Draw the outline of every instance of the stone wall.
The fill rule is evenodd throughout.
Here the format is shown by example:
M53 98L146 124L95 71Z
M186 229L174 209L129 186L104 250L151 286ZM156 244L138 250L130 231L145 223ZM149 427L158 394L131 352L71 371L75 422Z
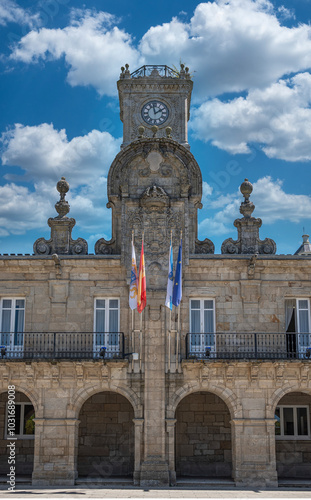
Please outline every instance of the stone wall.
M132 475L134 468L134 426L133 422L134 414L131 404L122 396L118 394L106 392L102 392L90 397L84 404L80 412L80 417L78 449L78 472L79 476L98 477L123 476Z
M231 435L230 416L229 411L226 405L218 396L208 393L198 392L190 395L184 398L178 406L176 413L176 474L180 476L201 476L218 477L231 476L232 457L231 446Z
M35 441L33 435L29 438L19 439L16 440L16 476L31 475L33 470L34 454L34 443ZM9 450L7 446L9 441L5 438L5 426L6 404L8 400L7 392L0 394L0 475L5 475L9 472L8 458ZM16 392L15 398L15 402L24 402L31 403L27 396L22 393Z
M301 478L310 479L311 475L311 443L310 438L306 440L276 439L276 457L278 476L281 478ZM311 422L311 396L301 393L293 393L285 395L279 402L278 405L309 405L309 417Z

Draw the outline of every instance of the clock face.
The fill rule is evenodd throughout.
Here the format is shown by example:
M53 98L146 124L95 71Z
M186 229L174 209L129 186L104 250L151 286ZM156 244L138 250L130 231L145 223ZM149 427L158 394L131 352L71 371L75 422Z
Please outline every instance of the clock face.
M143 120L147 123L151 125L161 125L168 119L169 113L168 107L160 101L154 100L155 101L150 101L143 106L141 113Z

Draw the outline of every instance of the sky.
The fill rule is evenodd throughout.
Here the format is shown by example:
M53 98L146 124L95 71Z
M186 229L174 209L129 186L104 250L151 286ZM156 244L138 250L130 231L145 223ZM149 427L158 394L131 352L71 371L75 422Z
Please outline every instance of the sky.
M116 83L122 66L129 63L131 73L144 64L165 64L174 68L182 62L188 66L194 82L189 125L189 144L203 174L203 207L199 212L199 239L209 238L215 243L215 253L220 253L221 244L227 237L238 238L233 221L240 216L239 207L243 199L238 187L247 177L254 187L251 199L256 206L253 216L262 218L261 239L268 237L275 240L278 254L293 254L301 244L302 234L311 232L311 0L219 0L200 3L192 0L151 1L125 0L47 0L27 1L0 0L0 151L1 167L0 190L0 254L33 254L33 242L40 237L49 238L48 218L57 216L54 205L59 198L55 183L64 175L71 186L67 196L76 225L71 236L87 238L90 253L94 253L94 245L98 238L111 238L111 210L107 209L107 176L109 168L122 143L122 132Z

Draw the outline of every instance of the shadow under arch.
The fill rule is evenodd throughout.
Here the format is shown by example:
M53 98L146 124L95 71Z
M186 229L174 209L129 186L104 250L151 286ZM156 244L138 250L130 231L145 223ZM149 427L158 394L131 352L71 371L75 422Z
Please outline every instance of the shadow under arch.
M235 415L231 391L220 390L211 387L205 388L192 386L190 390L179 393L174 402L176 406L175 415L176 422L175 433L175 468L177 477L232 478L233 459L232 454L232 437L231 422Z
M79 426L77 430L77 473L79 477L97 480L99 478L104 479L114 476L122 476L133 477L135 461L134 420L135 415L133 405L129 399L119 391L108 390L103 387L88 396L79 410Z

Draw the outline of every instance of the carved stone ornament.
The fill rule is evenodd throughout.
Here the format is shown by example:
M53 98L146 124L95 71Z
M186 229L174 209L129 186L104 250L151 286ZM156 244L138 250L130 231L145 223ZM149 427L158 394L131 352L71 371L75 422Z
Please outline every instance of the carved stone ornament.
M69 202L64 199L69 189L69 184L63 176L57 184L57 189L60 194L60 200L55 204L55 208L58 214L55 218L48 218L48 224L51 229L51 236L49 240L42 238L37 239L34 244L33 249L35 255L49 255L53 254L64 255L86 255L88 252L88 246L86 240L79 238L77 240L73 240L70 235L75 224L75 219L66 217L70 210Z
M114 238L108 241L103 238L101 238L96 242L95 247L95 254L111 255L116 253L115 250L115 240Z
M255 206L249 199L253 189L252 184L246 179L241 185L240 190L244 197L244 201L241 203L240 212L243 216L243 218L234 220L234 225L238 231L238 239L236 240L229 238L224 241L221 247L221 254L265 254L267 255L276 253L276 244L271 238L265 238L265 240L260 240L259 235L259 228L261 227L262 223L261 219L252 217Z
M206 238L202 241L196 239L195 244L195 254L214 254L215 250L215 248L213 242L207 238Z

